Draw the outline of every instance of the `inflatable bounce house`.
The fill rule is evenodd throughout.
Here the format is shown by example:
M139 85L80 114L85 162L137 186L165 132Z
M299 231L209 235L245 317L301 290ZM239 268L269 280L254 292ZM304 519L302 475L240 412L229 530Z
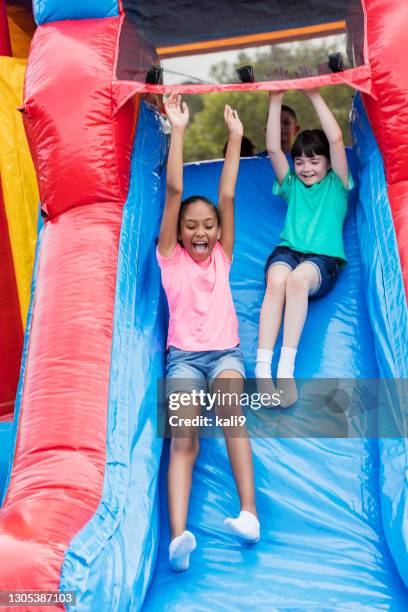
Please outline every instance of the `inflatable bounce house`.
M408 287L408 5L396 0L185 1L175 0L34 0L32 4L21 0L1 5L0 109L1 219L1 459L4 495L0 515L0 590L75 591L75 611L239 610L398 611L408 610L408 493L407 398L403 383L408 376L408 324L406 294ZM297 377L311 379L400 381L397 400L374 408L376 434L348 436L254 436L252 440L262 539L256 546L241 547L224 529L223 517L237 513L238 503L223 439L203 439L195 471L188 522L198 541L188 572L172 574L166 557L169 539L165 481L168 444L157 435L157 380L163 376L167 311L154 252L163 200L163 179L168 142L167 125L152 99L175 88L157 79L162 58L306 38L316 33L345 32L348 39L347 65L332 72L295 80L177 85L178 92L296 89L346 83L358 90L351 118L354 143L349 162L357 186L351 197L344 233L348 264L328 297L312 302L299 353ZM271 196L273 174L268 159L255 157L241 160L236 199L236 245L231 279L248 374L253 374L259 312L264 290L263 264L279 234L285 212L283 202ZM199 193L215 199L220 160L185 166L185 195Z

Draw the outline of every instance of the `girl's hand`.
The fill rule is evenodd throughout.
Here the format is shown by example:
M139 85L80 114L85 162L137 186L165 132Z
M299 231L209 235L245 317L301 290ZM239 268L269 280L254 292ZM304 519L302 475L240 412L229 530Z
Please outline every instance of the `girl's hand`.
M239 118L237 111L233 109L228 105L226 105L224 110L224 114L225 124L227 128L229 135L233 134L242 137L243 135L243 126Z
M310 100L316 99L316 98L321 96L319 89L313 88L314 89L309 89L301 90L304 95Z
M307 78L311 77L316 76L316 74L313 69L306 65L298 65L298 70L295 74L297 78Z
M309 66L301 65L299 67L299 72L296 73L297 78L307 78L315 76L313 70ZM315 88L305 89L301 90L306 97L311 100L321 95L319 89Z
M286 92L285 90L281 90L279 91L269 91L269 102L270 104L275 100L279 101L277 102L282 102L282 100Z
M266 76L267 76L269 80L279 81L286 80L290 78L288 70L282 67L277 67L268 72Z
M173 93L169 96L169 98L165 101L164 105L166 113L172 127L175 128L185 128L188 123L189 119L189 110L187 105L185 102L181 102L181 95Z

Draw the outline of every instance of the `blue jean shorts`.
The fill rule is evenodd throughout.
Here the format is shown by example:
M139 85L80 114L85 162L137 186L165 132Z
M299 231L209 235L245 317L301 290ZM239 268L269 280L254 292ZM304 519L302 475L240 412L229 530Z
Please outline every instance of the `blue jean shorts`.
M276 264L286 265L292 272L300 263L307 262L315 266L319 276L319 283L317 287L308 297L321 297L327 294L333 287L337 280L339 268L339 263L337 258L324 255L302 253L285 246L277 246L268 257L265 267L265 284L267 281L267 276L270 268Z
M228 370L232 370L237 372L245 379L245 372L243 355L238 346L231 349L207 351L186 351L170 346L167 356L166 371L166 399L171 393L178 392L191 392L193 389L198 391L202 390L206 391L221 372Z

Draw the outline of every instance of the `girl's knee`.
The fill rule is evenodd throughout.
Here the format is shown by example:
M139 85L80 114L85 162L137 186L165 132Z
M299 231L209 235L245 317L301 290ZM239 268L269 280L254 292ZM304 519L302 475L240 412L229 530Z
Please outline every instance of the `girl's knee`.
M176 437L172 438L171 447L171 452L180 455L184 455L190 457L197 457L199 450L199 441L198 437L192 436L191 437L181 438Z
M285 292L287 280L290 274L289 270L287 275L279 273L275 273L271 269L268 274L267 281L267 287L266 292L272 295L280 294L284 294Z
M295 270L289 274L286 284L286 293L308 293L309 289L309 280L308 276L304 272Z

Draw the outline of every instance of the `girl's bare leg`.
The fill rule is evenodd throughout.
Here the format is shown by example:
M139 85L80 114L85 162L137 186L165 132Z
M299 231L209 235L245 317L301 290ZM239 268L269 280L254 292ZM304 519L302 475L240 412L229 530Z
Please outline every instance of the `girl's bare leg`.
M291 269L287 266L282 264L274 264L269 270L267 277L267 286L260 314L259 333L258 348L273 350L280 327L285 304L286 290L286 283L288 278L291 273Z
M259 523L256 510L252 452L247 430L245 426L235 423L222 425L228 453L240 501L241 512L238 518L227 518L225 524L237 535L249 542L256 542L259 538ZM234 417L238 418L243 416L239 401L243 388L243 379L237 371L227 370L218 375L212 386L212 391L220 394L221 399L225 393L228 399L221 402L217 407L217 416L221 419L230 419Z
M258 346L255 373L257 383L258 393L267 394L271 397L276 391L272 380L271 365L275 343L279 332L285 305L286 291L286 282L292 270L286 265L282 264L273 264L270 268L267 275L267 285L265 294L261 309L260 316Z
M194 466L199 450L199 432L197 428L191 427L173 427L171 430L172 439L170 449L170 457L167 481L168 483L168 502L171 537L173 538L183 533L186 527L189 500L192 480L192 474ZM177 411L172 412L172 414L182 418L193 418L200 415L201 411L201 406L181 406Z
M168 474L168 500L171 534L171 540L169 548L169 561L171 568L175 571L183 571L189 568L190 554L196 547L196 541L194 535L185 529L186 525L193 469L199 448L198 428L181 426L171 426L171 433L172 437L170 451L170 458ZM179 407L176 415L181 418L193 418L200 414L200 407L191 405Z
M309 294L317 288L319 281L319 275L315 266L307 262L303 262L288 276L286 284L286 302L284 322L283 346L297 349L304 326L308 310L308 306Z
M309 294L317 288L319 281L319 274L315 266L306 262L302 262L289 276L286 283L286 301L284 321L283 341L277 376L279 383L280 390L285 391L281 396L281 405L286 407L295 403L298 399L298 395L294 377L294 368L297 349L304 326L308 310L308 306Z

